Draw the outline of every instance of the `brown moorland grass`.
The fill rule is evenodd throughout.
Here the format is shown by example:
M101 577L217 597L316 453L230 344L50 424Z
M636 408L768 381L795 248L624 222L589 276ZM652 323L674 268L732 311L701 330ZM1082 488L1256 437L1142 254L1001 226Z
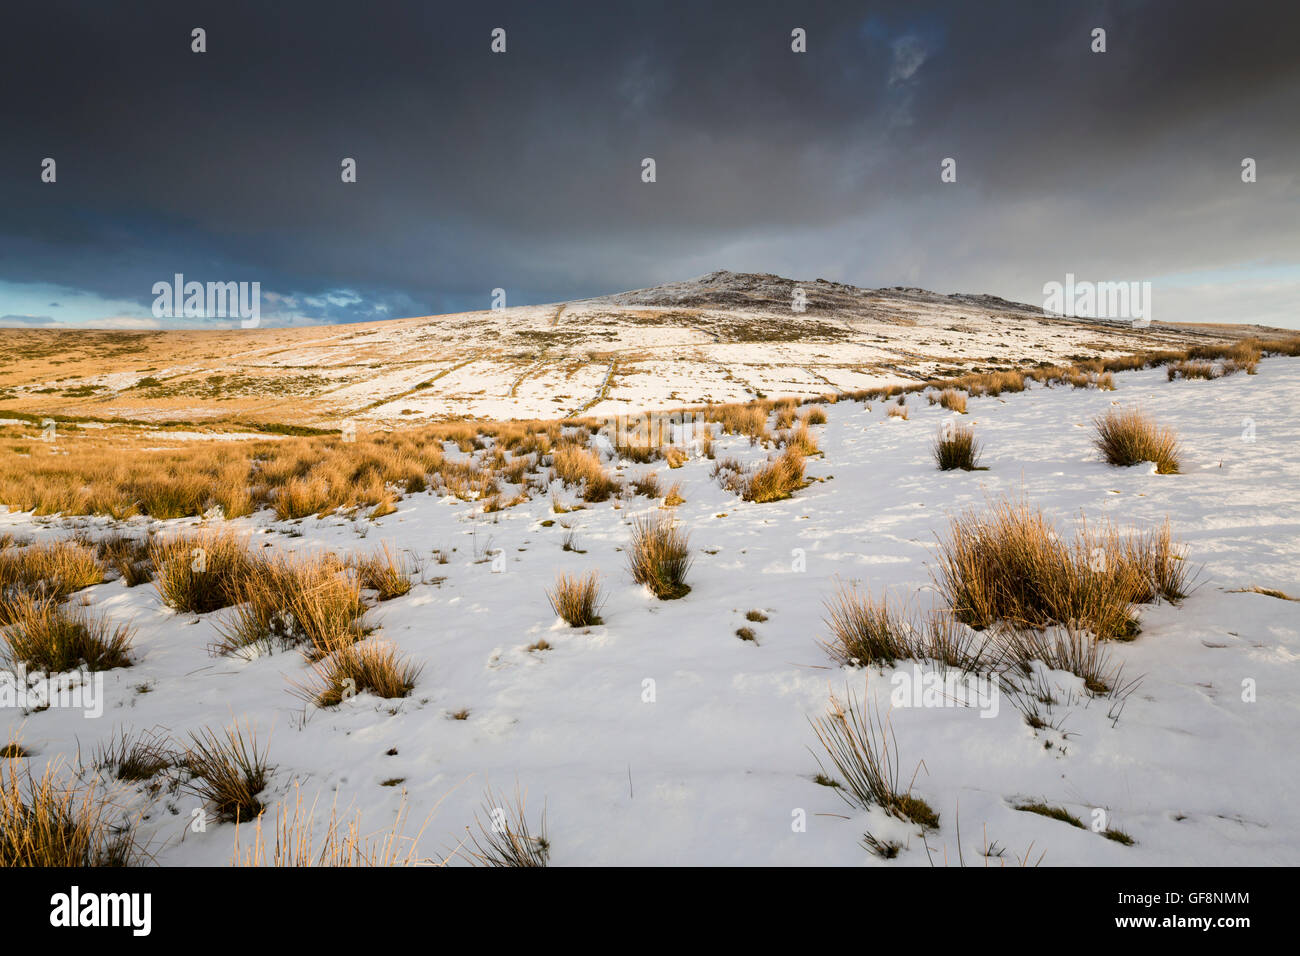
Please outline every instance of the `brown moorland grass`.
M545 807L542 813L538 832L534 834L527 823L526 796L517 789L513 803L504 797L498 797L489 790L485 793L482 811L487 819L482 821L475 813L479 834L470 833L474 849L467 851L478 866L522 868L545 867L549 861L550 843L547 833Z
M11 437L26 439L31 452L0 456L0 504L37 514L98 514L120 519L143 515L164 519L201 515L218 506L228 519L272 507L285 521L333 511L368 508L376 518L391 512L397 499L432 487L466 500L486 499L499 492L498 475L518 484L519 466L495 457L498 449L541 457L580 431L590 434L595 420L452 423L404 428L387 433L359 434L350 440L335 434L304 434L302 429L268 425L266 438L238 442L190 441L155 447L166 440L166 430L142 432L138 426L116 425L110 438L69 425L53 450L24 430ZM1105 357L1070 366L970 374L824 396L813 401L870 401L931 388L960 390L975 398L1023 389L1026 375L1041 383L1068 382L1105 388L1114 386L1109 373L1164 365L1185 360L1218 361L1249 373L1259 356L1300 356L1300 336L1208 344L1184 351L1166 350ZM669 409L666 414L702 414L729 434L745 434L752 442L772 443L766 426L773 408L780 418L784 400L759 399L750 403ZM611 497L618 489L598 485L593 494ZM702 453L712 458L711 439L703 435Z
M82 607L71 607L54 598L37 598L22 596L9 603L10 622L0 634L7 647L6 656L11 663L20 663L28 669L60 674L82 666L91 671L131 666L130 651L134 630L126 625L112 626L105 617Z
M332 806L322 834L318 836L315 820L316 801L309 807L305 807L299 785L295 782L293 800L286 797L275 803L273 845L268 849L268 836L264 831L264 821L269 819L269 809L256 817L249 846L243 843L241 829L237 827L232 865L243 867L390 867L419 865L417 847L424 828L412 838L404 835L406 812L405 804L399 811L391 828L380 833L366 834L361 830L361 810L357 811L344 822L339 818L336 806Z
M244 539L231 532L201 531L168 537L156 536L150 544L149 559L156 570L155 585L162 602L177 610L201 614L236 604L239 585L249 576L254 564Z
M1111 408L1105 414L1094 419L1095 438L1094 445L1108 463L1117 466L1130 466L1149 461L1156 464L1158 474L1178 474L1181 469L1180 460L1181 452L1177 436L1171 428L1159 426L1139 409L1118 410Z
M335 706L358 693L367 691L383 699L395 699L409 696L423 668L408 662L392 646L365 641L342 646L314 664L313 683L295 688L297 694L323 708Z
M975 437L974 429L966 424L947 427L941 428L932 449L938 469L942 471L958 469L968 471L977 470L981 447Z
M692 561L689 549L689 535L666 513L635 518L632 523L632 536L629 551L629 567L634 581L645 586L660 600L670 600L684 597L692 589L684 582Z
M1000 622L1018 628L1040 629L1055 624L1086 628L1099 638L1131 639L1138 632L1134 606L1160 597L1175 602L1186 596L1190 574L1181 549L1172 544L1168 525L1148 533L1123 535L1109 523L1095 529L1080 521L1072 543L1060 538L1042 511L1009 497L995 503L983 514L968 512L953 520L947 537L939 541L936 584L958 620L974 628L988 628Z
M598 574L593 571L583 576L558 575L554 587L547 594L552 610L571 627L586 627L602 624L599 613L601 603Z
M896 739L889 721L881 716L878 708L865 699L859 708L850 690L846 707L832 693L827 715L809 722L842 784L834 790L850 804L864 810L877 806L900 819L911 821L926 829L938 827L940 817L925 800L913 794L910 785L905 791L899 784L900 763ZM822 765L823 774L830 777Z
M388 545L384 544L375 554L351 559L356 568L361 586L376 591L380 601L387 601L407 594L413 585L401 559L394 555Z
M49 764L38 779L20 759L9 759L0 764L0 867L89 867L130 865L139 851L130 829L116 824L117 808L99 785L80 786L62 781L58 764Z
M271 773L265 750L259 751L254 733L243 729L236 723L219 733L208 728L189 734L190 740L184 751L184 765L192 776L190 787L202 798L209 802L221 821L247 821L256 818L263 808L257 796L264 790Z

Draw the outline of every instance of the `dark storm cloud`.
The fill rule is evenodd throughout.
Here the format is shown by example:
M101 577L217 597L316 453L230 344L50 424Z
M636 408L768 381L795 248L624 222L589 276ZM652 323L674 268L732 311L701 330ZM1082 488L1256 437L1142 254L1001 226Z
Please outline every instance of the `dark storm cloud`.
M279 296L264 313L314 321L345 321L487 306L492 287L506 287L512 304L572 298L729 268L834 278L866 285L906 283L1024 297L1067 270L1128 279L1262 262L1295 266L1300 58L1295 57L1296 5L1288 3L1024 3L455 4L212 3L28 4L7 13L0 71L0 281L57 283L148 306L152 284L179 272L201 280L256 280ZM1244 155L1260 161L1260 183L1244 187L1238 172ZM38 165L46 155L58 160L58 184L41 184ZM958 159L958 184L939 183L939 160ZM491 28L507 29L508 53L489 53ZM358 183L339 182L341 158L357 158ZM208 53L190 53L190 29L206 28ZM1107 28L1108 53L1090 53L1089 32ZM808 30L808 54L790 52L790 30ZM640 182L640 160L655 157L658 182Z

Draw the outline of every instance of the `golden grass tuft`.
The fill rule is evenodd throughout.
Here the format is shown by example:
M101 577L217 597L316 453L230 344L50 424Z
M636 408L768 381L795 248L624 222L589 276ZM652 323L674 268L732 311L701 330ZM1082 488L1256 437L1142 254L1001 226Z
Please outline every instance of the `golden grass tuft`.
M475 815L475 821L480 831L478 835L471 833L473 849L468 851L476 865L491 867L518 867L525 868L544 867L549 863L550 847L546 826L545 807L542 812L539 832L534 835L527 822L525 795L517 789L513 803L502 797L495 796L490 790L485 793L482 811L487 818L486 822Z
M388 545L384 544L379 551L371 555L354 559L353 563L358 571L361 587L377 591L379 601L387 601L407 594L413 586L408 573L401 560L393 554Z
M345 821L340 820L336 806L332 806L322 835L318 838L315 820L316 801L309 807L305 807L299 786L296 782L292 801L287 797L275 803L273 845L268 849L264 824L270 810L259 815L253 826L251 845L241 843L241 829L237 828L232 865L243 867L394 867L419 865L422 861L417 854L417 845L424 828L413 837L404 836L406 809L403 804L390 828L380 833L366 834L361 831L361 814L359 810Z
M582 576L558 575L553 589L548 592L548 598L554 612L572 627L586 627L602 624L599 613L601 602L600 598L598 574L594 571Z
M939 394L939 404L944 408L960 414L967 414L967 399L964 393L953 388L946 388Z
M11 662L23 664L27 669L55 673L70 671L82 665L91 672L132 665L129 653L134 631L127 625L112 626L104 616L99 616L85 608L73 608L61 603L55 598L37 598L22 596L7 604L11 621L0 634L7 646L7 657Z
M976 470L979 466L980 447L972 427L968 425L959 425L953 426L945 423L934 443L932 450L938 469L942 471L958 469L968 471Z
M1099 638L1131 639L1137 632L1134 606L1161 597L1174 602L1185 596L1189 574L1181 550L1172 544L1168 524L1156 531L1125 536L1108 524L1095 531L1081 521L1072 543L1061 539L1043 513L1013 499L1003 499L984 514L969 512L953 520L948 536L939 544L937 584L957 620L975 628L986 628L1002 622L1013 627L1039 629L1055 624L1086 628Z
M192 776L190 787L202 798L209 802L220 821L247 821L256 818L263 808L258 796L265 787L271 772L265 751L259 752L255 735L250 731L246 732L236 723L220 733L207 728L190 734L190 743L186 746L183 759L186 768Z
M177 610L201 614L227 607L236 602L239 584L246 579L253 565L245 541L233 533L206 531L166 538L157 537L150 543L149 558L156 570L155 586L162 601Z
M684 582L692 561L689 550L689 536L666 514L660 514L639 517L633 520L631 545L629 549L629 563L633 581L644 585L660 600L670 600L684 597L691 588Z
M899 783L899 757L896 738L889 722L881 717L877 707L869 706L866 699L859 708L850 690L847 707L832 694L827 715L810 722L829 760L843 783L834 789L850 804L862 809L877 806L900 819L913 822L924 828L936 828L940 817L924 800L912 793L910 788L902 790Z
M1130 466L1149 461L1156 464L1158 474L1176 474L1180 472L1181 451L1177 437L1172 428L1162 428L1136 408L1122 411L1112 408L1094 420L1095 437L1094 445L1108 463L1118 466Z
M57 765L49 764L38 779L17 758L0 762L0 867L62 867L123 866L133 862L138 850L130 829L115 825L117 809L96 783L81 788L60 782Z
M314 684L300 686L295 689L298 695L323 707L332 707L365 690L385 700L406 697L414 687L422 668L407 661L390 645L363 642L341 646L314 665Z

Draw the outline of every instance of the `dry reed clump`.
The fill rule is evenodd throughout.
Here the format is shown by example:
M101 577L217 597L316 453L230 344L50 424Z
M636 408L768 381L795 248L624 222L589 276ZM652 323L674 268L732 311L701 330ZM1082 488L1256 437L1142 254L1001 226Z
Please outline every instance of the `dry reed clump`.
M28 669L50 673L61 673L83 667L92 672L131 665L130 650L134 630L126 625L112 626L106 616L97 615L85 608L72 608L55 598L36 598L25 595L7 603L7 612L10 622L0 633L6 647L6 657L10 663L20 663Z
M1166 371L1168 381L1173 381L1180 378L1190 380L1195 379L1212 380L1221 376L1222 372L1213 362L1200 360L1184 360L1168 365Z
M788 450L795 450L802 458L821 454L816 439L812 434L806 421L800 423L799 428L781 433L778 437L781 444Z
M103 582L105 570L93 547L74 541L65 540L0 549L0 601L6 591L16 591L38 596L61 598L89 586Z
M112 534L101 539L93 544L99 557L110 569L115 570L126 587L134 587L149 581L153 571L153 566L149 556L150 544L149 539L120 534Z
M892 418L897 418L904 421L908 421L910 415L908 406L904 405L891 404L888 409L887 417Z
M1156 464L1158 474L1176 474L1180 472L1181 451L1177 437L1172 429L1160 427L1138 409L1120 411L1113 408L1094 420L1095 437L1094 444L1108 463L1118 466L1129 466L1149 461Z
M124 729L95 750L91 763L95 769L109 773L114 779L125 782L140 782L149 780L176 764L180 757L171 748L167 738L153 731L148 731L133 735Z
M660 600L671 600L683 597L692 589L684 582L692 561L689 550L689 536L667 514L637 517L632 524L632 538L629 553L630 570L634 581L645 586Z
M735 488L744 500L759 503L771 502L785 499L804 486L804 457L797 448L789 447L779 456L754 470L740 472L738 484Z
M824 621L831 638L822 644L832 659L842 666L862 667L893 664L902 660L931 661L969 673L988 671L994 668L997 655L986 637L953 620L950 614L936 611L921 620L890 604L885 596L878 599L840 582L832 597L825 603L826 615Z
M941 428L933 446L933 454L939 470L943 471L956 469L971 471L979 468L980 447L974 433L974 429L966 424Z
M341 645L314 664L313 683L295 688L297 695L322 707L333 707L365 690L385 700L406 697L414 687L422 668L407 661L391 646L366 642Z
M38 779L16 758L0 762L0 867L73 867L124 866L135 862L139 849L129 828L115 823L118 813L110 798L96 782L84 787L61 781L57 765L49 764Z
M149 559L156 570L155 586L162 601L173 609L201 614L236 604L239 586L248 576L254 564L244 540L232 533L206 531L165 538L156 536L150 544Z
M183 756L184 766L191 775L190 787L202 798L208 801L221 821L245 821L256 818L263 808L257 797L265 787L271 772L265 751L259 752L255 735L251 730L246 732L236 723L220 733L207 728L191 734Z
M1060 538L1042 512L1012 499L1003 499L983 515L969 512L953 520L949 535L939 544L937 584L957 620L976 628L987 628L1001 622L1013 627L1040 629L1055 624L1088 628L1097 638L1129 639L1137 634L1135 605L1161 597L1174 602L1185 596L1189 575L1181 550L1170 542L1168 525L1156 532L1125 536L1108 524L1095 531L1081 522L1071 543Z
M964 393L953 388L945 388L940 392L938 402L944 408L959 414L967 414L967 399Z
M809 722L842 783L836 790L846 802L861 809L877 806L899 819L911 821L925 828L936 828L940 817L925 801L912 793L911 785L904 791L899 784L899 757L896 737L888 720L881 717L878 707L866 701L859 707L850 690L847 708L833 694L830 699L828 715Z
M412 586L408 572L401 560L393 554L388 545L384 544L379 551L371 555L352 559L352 563L356 568L361 586L377 592L378 600L385 601L408 594Z
M653 499L661 497L663 493L660 483L655 473L649 472L631 481L631 486L635 493L641 496Z
M598 575L594 570L583 577L558 574L554 588L547 595L552 608L556 614L572 627L586 627L602 624L599 614L601 604Z
M423 829L413 837L404 836L406 813L405 804L399 811L391 828L380 833L366 834L361 830L361 814L359 810L345 821L340 820L336 806L332 806L322 835L318 838L315 818L316 802L305 808L299 785L295 782L293 801L286 797L275 803L273 845L269 850L263 827L269 811L258 815L253 826L251 845L245 846L241 841L241 829L237 826L232 865L244 867L390 867L419 865L422 861L416 851Z
M817 405L813 405L806 410L803 417L803 423L808 426L826 424L828 420L825 410L821 407Z
M474 848L469 851L472 861L477 865L489 867L545 867L549 861L550 843L547 835L545 806L542 812L539 831L535 835L527 824L526 797L517 787L513 804L504 797L498 797L489 790L485 792L482 811L487 818L486 822L475 813L475 822L479 829L479 834L470 833Z
M317 659L362 639L369 629L360 576L332 554L306 555L289 554L258 560L255 571L242 577L233 593L233 608L229 618L217 626L222 639L213 647L214 653L244 653L268 650L275 646L305 645L309 659Z
M585 502L594 503L604 501L621 491L621 484L606 472L598 455L582 446L571 444L566 444L556 448L553 453L553 462L556 474L567 485L582 487L581 497Z

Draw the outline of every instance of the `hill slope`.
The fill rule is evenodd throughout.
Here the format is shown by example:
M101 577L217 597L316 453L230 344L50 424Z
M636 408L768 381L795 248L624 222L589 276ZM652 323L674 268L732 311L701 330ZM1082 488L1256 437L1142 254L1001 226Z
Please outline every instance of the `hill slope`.
M775 276L717 272L694 280L580 301L350 325L287 329L139 332L6 330L0 354L0 412L197 422L235 419L333 427L348 419L381 424L460 418L555 418L581 411L597 415L770 396L808 396L966 371L1071 361L1251 334L1259 329L1157 324L1142 330L1125 323L1051 318L1035 307L977 294L946 296L915 289L866 290L822 280L796 281ZM805 311L792 309L796 288L805 293Z

